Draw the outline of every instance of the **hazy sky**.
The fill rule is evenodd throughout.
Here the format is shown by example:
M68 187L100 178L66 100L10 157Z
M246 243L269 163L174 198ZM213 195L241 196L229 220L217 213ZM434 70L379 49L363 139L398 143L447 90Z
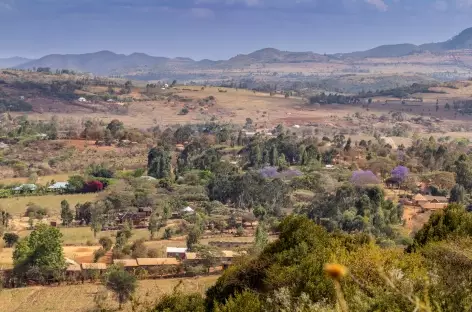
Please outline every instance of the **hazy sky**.
M240 53L247 53L261 48L270 47L293 51L312 51L320 53L346 52L371 48L380 44L395 43L422 43L446 40L465 28L472 27L472 0L161 0L0 0L0 57L18 56L37 57L53 53L81 53L108 50L121 53L143 52L154 56L183 56L195 58L225 59Z

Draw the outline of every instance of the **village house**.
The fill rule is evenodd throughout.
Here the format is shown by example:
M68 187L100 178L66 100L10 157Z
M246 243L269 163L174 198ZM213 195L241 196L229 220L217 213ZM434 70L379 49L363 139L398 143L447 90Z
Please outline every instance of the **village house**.
M127 271L134 270L137 266L138 268L138 264L136 259L114 259L113 262L116 265L120 265L124 267Z
M421 207L423 211L430 210L437 210L446 208L448 204L448 198L444 196L434 196L428 195L416 194L413 198L413 205Z
M168 258L172 258L185 259L187 248L173 247L167 247L166 250L166 257Z
M176 274L182 271L181 261L175 258L138 258L136 260L139 267L147 270L150 275L154 276L158 275L158 276L170 274Z
M12 191L17 192L33 192L37 190L37 186L34 184L20 184L22 185L12 188Z
M67 190L69 183L67 182L56 182L48 187L48 189L49 191L62 192Z

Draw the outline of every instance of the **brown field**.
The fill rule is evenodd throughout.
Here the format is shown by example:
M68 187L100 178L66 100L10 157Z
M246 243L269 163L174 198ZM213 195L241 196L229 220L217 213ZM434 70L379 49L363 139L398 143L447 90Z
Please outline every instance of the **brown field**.
M0 311L11 312L27 312L32 311L39 312L54 311L85 312L90 311L94 306L94 296L99 292L103 291L103 286L96 284L86 284L82 285L51 287L32 287L17 289L7 289L0 292ZM184 279L172 279L150 280L138 281L137 297L140 302L146 302L153 303L157 300L164 294L171 293L175 287L180 283L179 290L185 292L195 292L204 293L206 289L216 282L218 276L201 277ZM106 302L112 309L117 309L118 305L110 293ZM131 304L128 304L123 307L123 311L131 311Z
M39 176L37 181L36 184L44 185L49 182L53 180L57 182L62 182L67 181L70 176L74 174L75 173L61 173L59 174L50 175L44 176ZM0 180L1 183L6 184L19 184L28 183L28 178L22 177L24 178L21 177L17 178L5 178Z

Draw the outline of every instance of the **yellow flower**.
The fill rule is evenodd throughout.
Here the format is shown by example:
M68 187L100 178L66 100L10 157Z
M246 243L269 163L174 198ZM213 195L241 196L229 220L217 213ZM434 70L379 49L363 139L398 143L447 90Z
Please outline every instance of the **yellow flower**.
M324 268L325 273L330 277L336 280L339 280L348 274L348 269L344 266L339 264L333 263L329 264L326 264Z

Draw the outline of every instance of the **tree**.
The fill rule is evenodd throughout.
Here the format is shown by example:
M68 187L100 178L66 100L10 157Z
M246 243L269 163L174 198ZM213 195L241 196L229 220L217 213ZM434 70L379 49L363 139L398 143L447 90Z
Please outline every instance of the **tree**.
M62 222L64 226L69 226L72 222L74 218L74 216L69 204L67 201L68 200L62 200L61 203L61 216Z
M263 207L260 204L253 209L253 212L254 216L260 220L263 220L264 218L267 214L267 210Z
M255 235L254 248L255 252L258 253L260 252L267 246L268 242L268 235L266 230L265 225L262 221L257 227Z
M104 206L103 202L97 202L93 207L91 211L91 215L90 224L94 234L94 238L96 238L98 232L102 230L104 222L105 222L104 215Z
M81 223L81 224L86 223L84 224L89 225L91 221L92 215L93 204L90 202L85 202L87 203L83 204L78 203L75 207L76 212L75 219Z
M193 250L194 246L197 245L201 235L201 231L199 227L197 226L193 226L190 230L187 236L186 243L187 247L189 250Z
M466 195L466 193L465 189L462 185L458 184L457 184L451 189L450 194L449 202L452 203L460 203L458 204L464 203Z
M106 129L110 131L112 135L112 136L116 138L117 134L121 131L124 130L124 126L123 122L119 121L118 119L114 119L108 124Z
M18 241L19 240L19 236L15 233L5 233L3 237L3 239L5 243L7 248L10 248L14 246Z
M153 213L150 218L149 222L148 229L150 232L150 239L153 240L155 236L155 235L158 231L160 226L158 216L154 213Z
M11 218L11 214L5 211L0 209L0 229L4 229L8 228L9 222L12 217Z
M104 236L106 237L101 237L99 240L99 244L102 246L103 250L108 251L110 250L113 244L113 242L110 237Z
M76 175L74 176L69 177L68 182L67 188L68 192L73 193L82 192L83 189L85 185L85 181L83 177L81 176Z
M170 228L166 228L163 235L163 239L168 240L172 237L172 229Z
M408 176L409 175L409 171L407 167L402 166L398 166L394 168L391 173L393 178L397 179L400 184L404 182Z
M455 167L456 179L457 183L462 185L468 191L472 191L472 164L469 158L465 155L461 155L455 163Z
M102 182L98 181L94 180L96 181L90 181L86 183L84 187L84 191L87 193L99 192L103 190L104 188L104 186Z
M21 280L25 278L28 270L35 268L39 271L40 275L36 280L43 281L47 278L53 278L58 273L63 271L66 267L62 244L62 234L57 228L42 224L39 224L33 232L27 237L18 242L13 253L14 271L15 275Z
M365 186L371 184L376 184L380 183L379 179L371 172L373 171L369 171L357 170L359 171L354 171L351 178L351 183L352 183L357 186Z
M119 309L122 310L122 305L128 301L135 292L137 287L137 280L135 276L125 271L123 267L112 265L107 271L105 275L103 283L107 289L111 290L115 295L119 303Z
M153 148L149 151L148 158L148 164L147 166L149 175L155 178L161 179L170 177L171 173L171 156L168 150L161 147L157 148Z

